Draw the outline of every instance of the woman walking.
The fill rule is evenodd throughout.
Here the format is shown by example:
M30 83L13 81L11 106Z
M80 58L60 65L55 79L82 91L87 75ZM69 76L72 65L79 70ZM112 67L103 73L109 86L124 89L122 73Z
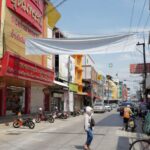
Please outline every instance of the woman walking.
M93 127L95 123L94 124L94 119L92 118L93 112L92 108L88 106L87 106L85 110L84 126L84 128L87 134L87 138L86 142L84 146L84 150L90 150L90 146L93 139Z

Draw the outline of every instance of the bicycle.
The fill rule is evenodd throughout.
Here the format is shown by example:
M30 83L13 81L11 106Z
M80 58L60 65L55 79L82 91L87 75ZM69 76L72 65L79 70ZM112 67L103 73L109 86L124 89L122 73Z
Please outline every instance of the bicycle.
M134 141L130 146L129 150L150 150L150 139L141 139Z
M150 139L141 139L134 141L130 146L129 150L150 150ZM145 134L150 135L150 112L148 112L146 116L145 117L145 118L142 122L142 129Z

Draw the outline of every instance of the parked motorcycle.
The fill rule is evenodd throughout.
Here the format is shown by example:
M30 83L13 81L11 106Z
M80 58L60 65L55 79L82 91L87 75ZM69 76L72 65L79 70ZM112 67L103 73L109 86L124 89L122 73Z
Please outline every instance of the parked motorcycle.
M62 119L66 119L70 116L65 112L60 112L56 111L53 113L53 117L56 118Z
M32 129L36 126L35 125L31 118L27 118L21 119L17 118L19 119L14 120L13 125L14 128L18 128L22 126L26 126L30 128L31 129Z
M46 113L40 114L41 113L37 114L35 119L36 123L40 123L42 121L48 121L50 123L54 123L54 118L52 114L44 114Z
M75 111L70 114L74 117L81 115L80 114L82 113L79 111Z

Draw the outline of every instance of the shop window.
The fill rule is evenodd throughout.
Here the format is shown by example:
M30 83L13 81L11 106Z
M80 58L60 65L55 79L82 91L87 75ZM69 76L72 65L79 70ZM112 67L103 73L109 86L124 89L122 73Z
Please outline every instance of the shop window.
M7 114L17 114L20 110L23 114L24 108L23 110L24 106L24 88L12 87L8 87L7 90L6 106L6 110Z

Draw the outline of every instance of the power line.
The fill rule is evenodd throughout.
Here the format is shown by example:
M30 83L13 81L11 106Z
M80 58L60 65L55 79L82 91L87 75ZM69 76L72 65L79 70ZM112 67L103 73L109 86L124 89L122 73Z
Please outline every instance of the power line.
M137 30L135 31L138 31L138 28L141 22L143 14L146 4L146 0L145 0L143 6L140 16L137 26Z
M129 30L129 34L130 32L133 20L134 11L135 5L135 0L134 0L132 9L131 14L130 21Z
M133 6L132 7L130 19L129 28L128 34L130 34L132 24L133 20L134 11L135 5L135 0L133 2ZM127 36L127 39L124 44L122 51L124 51L124 48L125 50L127 43L128 45L129 38ZM132 56L132 53L131 54Z
M147 18L146 22L143 28L143 33L149 21L150 16L150 12Z

